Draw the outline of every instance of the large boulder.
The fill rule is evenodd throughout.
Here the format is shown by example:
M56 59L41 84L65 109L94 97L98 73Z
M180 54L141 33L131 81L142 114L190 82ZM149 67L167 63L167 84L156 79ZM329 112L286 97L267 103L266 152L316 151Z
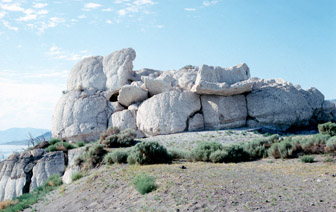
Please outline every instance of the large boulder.
M106 83L106 88L110 90L116 90L120 89L123 85L129 84L132 80L134 75L133 68L133 60L135 59L136 55L135 51L131 48L126 48L128 49L123 49L119 51L113 52L113 53L109 55L104 57L103 62L103 71L105 74L107 78Z
M127 107L132 104L136 102L140 102L148 98L148 92L140 87L133 85L124 85L119 92L118 98L118 102L122 105Z
M246 125L247 110L245 96L241 95L229 96L229 97L213 95L202 95L201 97L202 109L204 117L204 123L205 129L218 129L229 128L242 127Z
M180 132L187 130L187 122L189 118L194 114L201 109L200 99L198 95L191 92L171 91L156 95L149 99L143 102L140 106L137 113L137 128L147 135L151 135L168 134Z
M113 111L111 111L110 103L106 99L104 95L100 92L96 92L93 90L86 90L82 92L80 91L72 91L62 96L56 106L53 118L52 134L54 138L55 137L74 142L79 141L89 141L98 139L101 132L105 131L108 123L108 118Z
M105 88L106 81L106 77L103 71L103 63L102 65L103 57L101 56L96 56L92 57L89 57L85 58L80 61L74 66L70 72L68 79L67 86L67 90L70 91L77 89L77 90L84 89L93 88L101 90L104 90Z
M154 79L160 76L163 72L158 70L151 69L145 68L142 69L137 71L134 71L134 75L132 79L132 81L143 81L144 77L147 77L151 79Z
M323 103L321 108L317 111L317 115L316 119L317 123L323 123L331 121L336 123L336 104L328 100L325 100Z
M261 79L255 81L253 91L246 96L249 120L248 121L248 127L267 126L282 130L286 130L292 127L300 127L309 125L309 122L313 114L313 110L309 103L300 90L290 83L280 79L265 80Z
M163 78L159 78L153 79L148 77L144 77L143 79L144 81L144 85L145 89L147 89L150 94L151 95L155 95L173 90L171 83L173 79L169 76L167 76Z
M202 65L197 74L196 82L192 89L193 92L200 94L207 94L211 95L213 94L217 95L230 96L245 93L251 91L253 86L253 81L247 80L250 78L250 74L248 66L244 63L228 68L223 68L216 66L212 66Z
M56 151L58 152L53 152L45 154L41 159L36 162L36 164L33 169L33 175L31 179L30 190L31 191L32 191L38 187L43 185L47 180L50 177L54 175L62 176L65 170L65 166L64 153L61 151Z
M135 131L133 132L136 132L138 138L140 138L144 137L144 134L140 131L138 129L136 123L136 110L122 110L124 111L117 112L112 114L109 120L109 127L116 127L120 129L120 130L131 129Z
M63 183L68 184L72 182L72 175L75 173L79 173L80 171L80 167L76 165L75 160L76 162L76 158L77 158L84 152L85 148L86 147L80 147L82 148L73 149L68 151L68 165L64 174L62 178Z
M203 130L204 128L204 118L202 114L198 113L197 112L194 116L189 118L188 123L188 131L192 131Z

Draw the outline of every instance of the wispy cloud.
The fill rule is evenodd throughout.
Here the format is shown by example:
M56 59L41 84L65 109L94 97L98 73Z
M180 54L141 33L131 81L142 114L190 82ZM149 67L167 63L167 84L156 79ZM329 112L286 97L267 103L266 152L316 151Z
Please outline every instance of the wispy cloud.
M115 1L115 3L121 4L121 3L125 3L124 6L116 12L120 16L124 16L133 14L142 12L143 13L147 13L146 8L149 6L156 4L156 3L151 0L136 0L132 2L128 3L126 3L124 2L129 2L124 0L125 1Z
M220 0L209 0L211 1L208 0L207 1L203 1L203 6L207 7L213 5L217 4L219 1Z
M196 11L196 8L184 8L185 11Z
M68 52L66 51L54 44L49 49L47 53L46 51L46 55L52 58L57 59L71 61L76 61L84 58L88 56L88 52L87 50L83 50L78 52Z
M47 6L49 4L45 3L34 3L34 6L32 7L37 8L43 8Z
M95 3L86 3L84 6L83 10L88 11L92 9L96 9L102 6L101 4Z
M24 10L24 8L20 6L22 5L18 3L14 3L12 4L4 4L0 5L0 7L4 10L14 12L23 12Z
M17 31L20 29L17 27L11 26L9 22L4 20L2 22L5 27L11 30Z

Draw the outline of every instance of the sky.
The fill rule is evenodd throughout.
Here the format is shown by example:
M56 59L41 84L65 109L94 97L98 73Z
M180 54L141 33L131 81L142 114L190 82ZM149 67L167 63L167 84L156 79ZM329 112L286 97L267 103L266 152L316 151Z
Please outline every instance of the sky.
M262 78L282 78L295 84L299 84L305 89L316 86L324 95L326 99L336 99L336 0L153 0L56 0L52 1L36 0L0 0L0 130L16 127L30 127L51 129L52 115L56 104L66 86L67 77L72 67L84 57L95 55L105 56L117 50L130 47L134 48L137 54L134 64L134 70L145 68L164 70L178 69L189 64L199 66L203 64L225 67L229 67L244 62L248 65L252 76Z

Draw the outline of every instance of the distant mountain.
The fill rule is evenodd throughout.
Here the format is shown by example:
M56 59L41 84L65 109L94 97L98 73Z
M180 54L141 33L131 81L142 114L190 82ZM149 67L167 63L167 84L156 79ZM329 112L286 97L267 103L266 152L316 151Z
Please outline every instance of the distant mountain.
M29 134L30 134L35 138L46 133L51 131L47 129L28 128L11 128L6 130L0 131L0 144L6 143L14 141L19 141L28 140L29 138Z
M332 99L329 101L336 103L336 99Z
M41 135L34 138L34 143L36 144L42 141L49 141L51 139L52 135L50 131L48 132L47 132ZM3 145L28 145L29 142L29 146L30 144L31 146L30 139L26 139L24 140L18 141L14 141L3 143Z

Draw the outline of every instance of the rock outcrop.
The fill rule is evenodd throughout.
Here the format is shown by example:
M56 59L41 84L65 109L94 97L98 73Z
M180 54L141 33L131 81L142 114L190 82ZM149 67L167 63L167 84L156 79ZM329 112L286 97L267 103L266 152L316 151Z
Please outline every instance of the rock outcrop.
M117 51L105 57L97 56L84 59L75 65L69 76L67 93L63 95L56 107L53 120L52 136L71 141L86 141L98 139L100 134L108 127L113 126L123 129L130 128L136 131L138 136L149 136L195 130L243 127L268 127L278 130L285 130L316 125L321 122L336 121L336 105L324 99L323 94L315 88L305 90L281 79L273 79L267 80L250 77L250 70L245 63L228 68L204 65L200 67L186 66L179 70L162 71L150 69L133 70L133 61L136 55L134 50L129 48Z
M25 193L32 191L38 186L42 185L51 176L56 174L63 175L65 167L64 158L63 152L59 152L47 153L42 149L33 149L35 150L28 151L21 153L16 153L12 154L9 158L5 160L0 163L0 201L5 200L10 200Z

